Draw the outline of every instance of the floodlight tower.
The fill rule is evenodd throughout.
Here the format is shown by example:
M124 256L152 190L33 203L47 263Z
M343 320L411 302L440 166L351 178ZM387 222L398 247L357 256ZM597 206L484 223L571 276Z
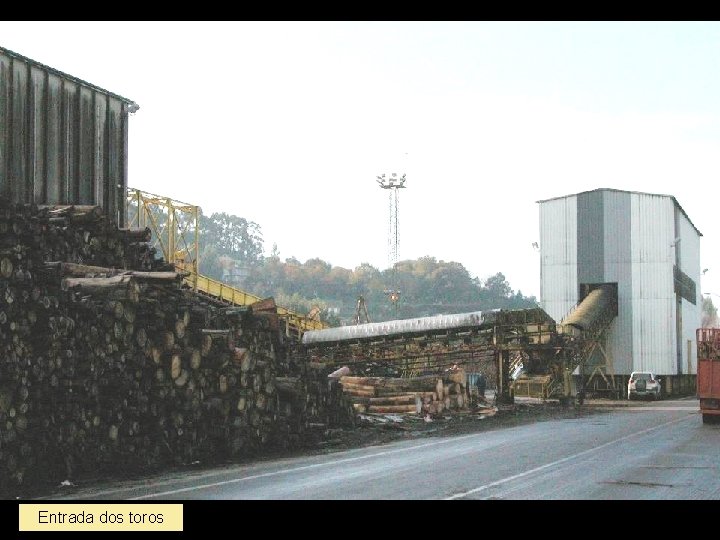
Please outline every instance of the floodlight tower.
M391 302L394 306L396 317L397 315L397 304L401 295L397 285L396 264L397 266L399 251L398 217L399 203L398 189L405 188L406 174L398 177L397 173L392 173L388 179L385 174L377 176L377 181L381 188L389 191L389 234L388 238L389 252L389 258L388 262L392 272L392 288L384 291L388 296Z

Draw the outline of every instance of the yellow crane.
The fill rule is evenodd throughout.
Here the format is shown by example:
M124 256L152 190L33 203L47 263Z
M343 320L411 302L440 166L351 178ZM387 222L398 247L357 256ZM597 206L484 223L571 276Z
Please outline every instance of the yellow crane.
M181 271L186 272L185 282L196 292L204 294L229 304L242 306L249 305L262 300L262 298L199 273L199 223L200 207L134 188L128 188L126 210L128 227L150 228L153 234L153 242L162 252L164 259ZM279 306L277 310L279 317L286 322L286 331L301 336L305 331L322 329L328 326L315 317L303 315Z

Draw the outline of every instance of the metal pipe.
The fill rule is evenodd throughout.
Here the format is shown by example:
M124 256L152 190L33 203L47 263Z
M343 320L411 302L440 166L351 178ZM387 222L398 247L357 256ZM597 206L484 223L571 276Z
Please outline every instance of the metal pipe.
M482 311L457 314L439 315L427 317L371 323L310 331L305 332L302 339L302 344L307 344L331 342L364 339L375 337L415 333L423 333L431 331L469 327L477 327L494 322L496 313L500 310Z
M606 309L614 300L612 291L610 287L601 286L588 294L583 300L560 324L564 326L573 326L582 330L587 330L601 317Z

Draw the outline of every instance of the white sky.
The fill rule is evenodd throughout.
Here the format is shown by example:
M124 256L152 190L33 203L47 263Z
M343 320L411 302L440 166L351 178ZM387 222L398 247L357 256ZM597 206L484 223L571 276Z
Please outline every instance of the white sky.
M266 254L276 242L282 258L319 258L350 269L365 261L385 269L388 257L388 200L374 176L395 171L407 173L407 188L400 193L400 259L429 255L459 262L481 280L501 270L515 290L539 296L539 257L530 244L539 239L538 200L603 187L674 195L703 235L701 268L708 268L700 290L720 295L719 205L720 133L720 23L418 22L0 22L0 45L136 101L141 108L131 119L129 185L201 206L204 212L225 211L259 223L264 235Z

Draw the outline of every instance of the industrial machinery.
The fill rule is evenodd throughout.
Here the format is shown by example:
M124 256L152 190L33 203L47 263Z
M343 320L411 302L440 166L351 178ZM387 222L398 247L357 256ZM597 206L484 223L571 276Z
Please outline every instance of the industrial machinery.
M569 399L577 395L581 400L584 394L583 386L575 384L572 375L577 368L583 374L588 357L601 345L603 333L617 312L616 289L610 284L601 284L588 289L587 296L558 325L543 309L496 310L444 315L364 324L306 332L301 340L310 359L332 365L354 366L365 371L372 365L394 365L403 376L410 377L423 373L438 373L453 365L460 365L468 373L494 373L497 396L500 401L511 401L516 396Z
M262 298L201 274L199 270L199 223L200 207L133 188L127 190L126 221L130 227L149 227L152 232L152 240L154 247L159 248L167 262L173 264L178 270L186 273L185 283L195 291L231 305L246 306L263 300ZM286 334L300 337L306 330L317 330L327 327L311 313L306 316L278 306L277 313L286 324Z

